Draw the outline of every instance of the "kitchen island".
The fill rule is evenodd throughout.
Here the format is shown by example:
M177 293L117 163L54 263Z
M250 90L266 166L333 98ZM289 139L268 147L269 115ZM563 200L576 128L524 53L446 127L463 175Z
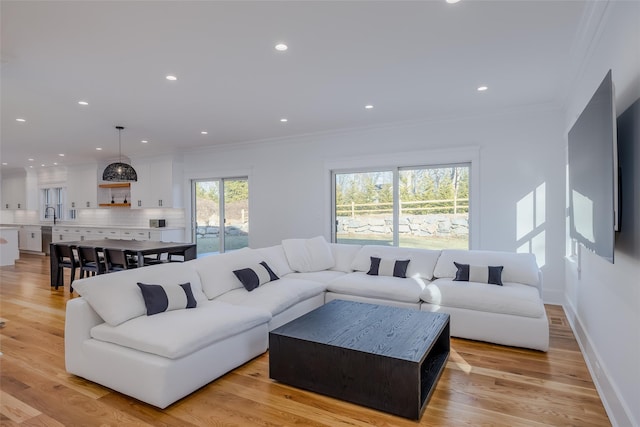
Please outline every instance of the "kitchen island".
M1 226L0 229L0 266L14 265L16 260L19 258L18 240L18 227Z

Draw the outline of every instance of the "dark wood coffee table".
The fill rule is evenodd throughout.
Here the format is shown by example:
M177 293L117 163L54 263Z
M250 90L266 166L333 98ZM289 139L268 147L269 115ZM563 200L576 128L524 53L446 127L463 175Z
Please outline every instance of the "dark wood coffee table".
M432 313L415 310L340 300L334 300L270 332L269 337L269 366L271 378L290 385L408 418L419 419L445 366L450 351L449 314Z

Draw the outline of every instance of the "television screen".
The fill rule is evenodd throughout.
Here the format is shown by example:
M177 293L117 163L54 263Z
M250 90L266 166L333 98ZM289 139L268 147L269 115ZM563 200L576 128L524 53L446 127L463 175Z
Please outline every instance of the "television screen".
M615 232L618 228L618 166L614 91L610 69L606 76L569 132L568 137L569 199L570 236L587 248L610 262L614 263L614 250Z

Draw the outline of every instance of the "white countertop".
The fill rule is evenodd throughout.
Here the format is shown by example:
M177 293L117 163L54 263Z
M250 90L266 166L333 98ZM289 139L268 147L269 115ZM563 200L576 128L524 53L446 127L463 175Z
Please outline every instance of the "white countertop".
M98 225L88 225L66 222L59 222L54 226L52 222L42 222L40 223L28 223L6 224L2 224L0 227L11 228L17 229L15 228L22 226L36 226L43 227L41 226L62 227L87 228L104 229L133 230L149 230L153 231L158 230L158 231L167 230L181 230L185 228L181 227L165 227L131 226Z

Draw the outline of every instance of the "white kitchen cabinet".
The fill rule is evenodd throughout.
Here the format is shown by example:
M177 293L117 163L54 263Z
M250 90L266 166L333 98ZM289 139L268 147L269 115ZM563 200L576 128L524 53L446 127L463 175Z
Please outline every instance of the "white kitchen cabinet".
M104 229L95 229L93 234L95 239L120 239L121 237L121 230L117 229L110 228L106 228Z
M182 207L181 187L182 171L182 164L170 157L161 157L159 158L147 159L132 164L136 170L138 177L138 181L131 184L131 204L132 208L173 208Z
M1 177L2 204L1 208L5 210L37 210L38 199L37 180L36 174L31 172L17 171L10 173L3 173Z
M124 229L114 228L82 227L62 225L57 225L52 228L52 241L55 243L59 242L74 241L109 239L117 239L147 241L183 242L184 233L182 229L134 229L130 228Z
M52 229L52 242L57 243L57 242L78 241L85 240L83 233L83 229L78 227L64 226L54 226Z
M69 209L75 209L98 208L98 196L97 165L83 165L81 166L75 166L67 168L67 205Z
M20 226L18 234L19 249L25 251L42 252L42 237L41 228L38 226Z

